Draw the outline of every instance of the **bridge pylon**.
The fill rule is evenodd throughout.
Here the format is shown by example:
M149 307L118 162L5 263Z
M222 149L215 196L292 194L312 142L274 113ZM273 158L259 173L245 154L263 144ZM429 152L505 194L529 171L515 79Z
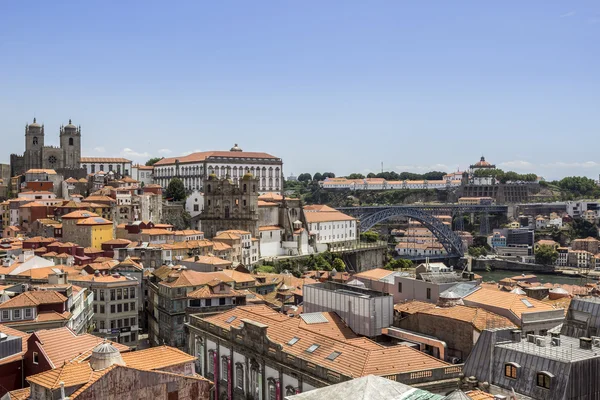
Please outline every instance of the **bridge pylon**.
M487 212L483 212L485 213L480 214L480 233L482 236L486 236L490 234L490 230L489 215Z

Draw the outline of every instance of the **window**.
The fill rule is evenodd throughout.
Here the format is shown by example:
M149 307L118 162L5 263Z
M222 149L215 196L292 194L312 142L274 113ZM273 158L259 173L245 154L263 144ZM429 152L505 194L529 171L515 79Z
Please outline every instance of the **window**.
M206 299L205 302L205 306L211 306L211 299Z
M120 328L124 325L122 325L122 320L120 319L118 319L117 322L117 327Z
M93 306L93 311L95 315L97 312L97 306L95 303Z
M95 164L92 164L91 167L91 173L95 173Z
M104 290L101 290L99 291L100 295L100 300L103 301L105 300L104 295Z
M209 350L208 353L208 361L207 359L208 371L209 373L214 374L214 350Z
M8 320L9 318L9 311L7 310L3 310L2 313L2 319L4 320Z
M124 299L128 299L129 298L128 293L129 293L127 289L124 289L123 292L123 297Z
M551 379L553 375L547 372L540 372L538 373L537 374L537 386L543 388L550 389L551 385Z
M105 329L105 322L106 321L102 320L100 322L100 329Z
M136 341L136 334L137 333L133 332L131 334L131 341L134 342Z
M274 380L273 379L269 379L268 384L268 400L276 400L277 396L276 395L276 384Z
M124 308L124 312L129 312L129 305L128 303L124 303L123 308Z
M122 304L118 304L117 307L117 313L122 313Z
M116 313L115 312L115 306L114 304L110 306L111 315L112 314Z
M116 325L115 322L115 320L111 320L110 323L111 329L114 329Z
M310 346L306 351L306 352L311 353L312 353L317 350L320 346L316 344L314 344Z
M334 351L327 357L326 358L327 360L334 361L340 354L341 356L341 352Z
M199 210L199 206L198 204L194 204L193 209L193 211L198 212Z
M427 299L431 299L431 288L427 288L426 291L426 295Z
M225 381L228 381L229 370L228 367L228 358L226 357L222 357L221 375L220 378Z
M105 313L105 305L100 305L100 313L103 314Z
M33 138L33 145L37 145L38 143L38 138L39 137L35 136Z
M69 142L68 140L69 146L73 146L74 144L73 138L69 138Z
M116 290L112 289L110 291L110 300L113 301L115 300L115 291Z
M28 308L26 309L25 310L25 317L27 318L31 318L32 316L32 309Z
M402 282L399 282L398 285L398 292L401 293L402 293Z
M244 374L243 367L241 363L237 363L236 366L235 372L236 376L236 380L235 380L237 388L242 389L244 388Z
M36 364L37 365L39 361L38 353L37 352L33 352L33 364Z
M514 363L506 363L504 367L504 372L505 376L509 378L516 379L517 377L518 369L519 365Z
M291 346L292 345L293 345L301 339L297 337L293 337L287 344Z
M235 316L231 316L233 317L230 317L224 322L229 323L230 323L234 321L237 317Z
M130 310L134 311L136 309L135 302L130 302Z
M136 322L136 318L135 317L131 317L130 320L130 322L131 326L135 326L137 321Z
M535 307L527 300L528 299L522 298L521 301L524 305L526 305L527 308L531 308Z
M117 300L121 300L122 298L122 289L117 289Z
M13 319L20 319L21 317L21 311L20 309L16 309L14 310L13 311Z

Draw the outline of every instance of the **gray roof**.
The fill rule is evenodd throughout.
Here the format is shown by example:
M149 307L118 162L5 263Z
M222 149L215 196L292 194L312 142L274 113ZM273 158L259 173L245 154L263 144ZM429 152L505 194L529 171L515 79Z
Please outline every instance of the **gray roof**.
M295 395L284 397L288 400L346 400L350 399L357 400L379 400L383 399L388 400L443 400L443 396L435 394L422 390L416 389L410 386L381 377L372 375L363 377L324 387Z
M300 316L306 324L312 324L327 323L328 321L326 317L320 312L316 312L312 313L306 313L300 314Z
M587 297L585 298L573 298L570 304L566 320L561 333L572 337L589 336L596 336L600 335L600 299L592 297Z
M395 281L395 277L409 277L413 276L410 273L406 272L394 271L394 272L378 280L380 281L393 284Z
M420 274L421 279L425 281L431 282L437 284L442 283L446 283L459 282L463 279L454 272L425 272Z
M463 298L472 293L476 290L480 288L477 282L463 282L462 283L458 283L440 294L440 297L445 298L458 298L454 296L457 296L459 298Z

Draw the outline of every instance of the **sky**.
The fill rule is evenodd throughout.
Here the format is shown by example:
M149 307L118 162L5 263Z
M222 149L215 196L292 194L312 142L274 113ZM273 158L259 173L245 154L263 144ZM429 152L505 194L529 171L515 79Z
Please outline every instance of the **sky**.
M24 152L24 126L34 118L45 124L46 144L58 145L59 127L70 119L82 127L82 152L84 156L125 157L141 162L155 156L178 156L194 151L227 150L237 142L245 151L263 151L283 158L285 175L331 171L339 175L387 170L419 172L463 170L483 156L500 168L524 173L533 172L550 180L577 174L597 178L600 173L600 158L597 151L600 128L600 1L351 1L260 1L0 1L0 162L8 163L10 154Z

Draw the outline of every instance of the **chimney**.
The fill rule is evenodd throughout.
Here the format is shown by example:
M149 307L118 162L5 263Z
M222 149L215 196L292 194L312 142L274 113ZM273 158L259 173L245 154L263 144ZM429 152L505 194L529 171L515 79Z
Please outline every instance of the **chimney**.
M512 341L517 343L521 341L522 333L522 331L516 329L511 331L511 337Z
M591 351L592 345L592 339L587 337L580 337L579 340L581 349L590 349Z

